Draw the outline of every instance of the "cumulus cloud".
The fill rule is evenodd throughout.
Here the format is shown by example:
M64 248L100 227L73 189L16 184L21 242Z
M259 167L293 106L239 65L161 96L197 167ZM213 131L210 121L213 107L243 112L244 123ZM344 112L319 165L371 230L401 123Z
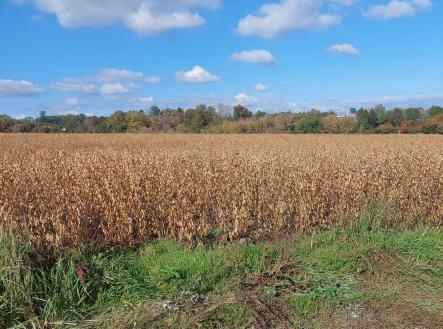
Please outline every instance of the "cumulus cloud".
M323 13L321 11L324 0L281 0L281 3L276 3L266 4L260 7L257 14L250 14L240 20L237 28L237 32L245 36L257 36L265 38L274 38L287 32L308 28L312 28L317 29L326 28L339 23L341 19L340 16Z
M430 0L413 0L414 5L419 8L424 9L428 9L432 7L432 1Z
M137 72L126 70L110 68L106 69L104 69L99 72L97 78L101 81L109 81L130 80L135 80L142 79L144 75L142 72Z
M85 82L78 81L74 81L69 79L66 79L66 80L53 83L51 87L58 91L67 92L76 92L84 94L92 94L96 92L96 87L94 84Z
M52 84L52 88L59 91L86 94L95 94L99 93L103 95L108 94L107 91L114 86L115 90L128 90L128 92L138 87L134 82L157 83L161 80L156 76L147 76L142 72L112 68L101 69L96 75L80 78L66 78Z
M156 83L160 82L160 77L154 76L149 76L144 78L144 82L149 83L155 84Z
M236 103L243 105L249 105L254 104L258 102L258 100L256 97L247 95L244 93L240 93L235 96L234 97Z
M158 83L160 80L160 78L155 76L145 76L143 72L132 71L123 69L108 68L102 70L97 74L96 79L100 81L106 82L117 81L131 81L142 80L148 83Z
M428 9L433 6L431 0L403 0L390 0L386 5L380 4L371 6L363 15L376 19L386 20L394 18L402 17L411 16L415 15L419 10L423 10Z
M222 5L221 0L108 0L104 1L90 0L28 0L40 11L48 13L55 14L59 22L63 27L104 26L116 23L120 23L132 30L141 35L147 35L159 33L174 29L180 29L198 26L205 24L205 19L195 11L199 8L203 8L211 10L217 9ZM14 4L22 1L14 0Z
M131 92L131 89L124 85L118 82L114 82L116 83L105 83L101 86L100 90L100 94L105 96L112 95L117 95L126 94Z
M329 47L328 50L329 52L345 54L345 55L356 56L360 53L358 51L353 45L346 43L342 43L344 44L335 44Z
M177 80L178 80L185 83L205 83L212 82L216 81L220 79L218 76L212 74L200 66L194 66L193 70L187 71L180 71L176 72L176 76Z
M198 13L184 12L160 13L153 13L149 5L146 3L139 8L137 12L130 14L126 22L127 26L141 35L146 35L163 32L172 29L179 29L195 27L205 24L205 20Z
M135 98L133 101L133 103L144 105L151 105L155 103L155 99L151 96L147 97L143 97Z
M257 83L254 88L256 89L254 90L260 91L264 91L268 90L268 86L264 84L260 83Z
M20 80L0 79L0 96L8 97L11 96L32 96L43 93L45 91L41 87L31 82L24 80Z
M257 50L244 51L235 53L230 56L230 59L236 61L240 61L252 63L257 64L272 64L276 63L276 61L274 57L269 51L256 49Z
M331 26L336 25L340 23L342 19L340 16L335 15L323 14L324 15L319 15L315 21L315 27L319 29L325 29L330 27Z

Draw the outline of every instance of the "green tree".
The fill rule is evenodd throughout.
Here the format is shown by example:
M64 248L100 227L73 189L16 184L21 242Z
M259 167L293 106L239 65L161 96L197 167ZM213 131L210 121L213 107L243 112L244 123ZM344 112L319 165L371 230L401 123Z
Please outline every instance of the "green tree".
M81 132L80 125L81 127L81 125L76 115L67 115L65 116L64 116L61 124L62 128L64 128L66 132Z
M435 106L435 105L431 107L428 111L428 115L431 117L432 117L438 114L443 113L443 107L437 106Z
M349 134L356 133L358 130L358 126L357 122L355 118L351 116L347 116L343 118L339 120L338 119L339 131L341 133Z
M405 114L406 120L416 120L420 119L420 109L418 108L409 108L405 110Z
M107 127L106 126L106 130L110 132L116 132L118 133L125 132L127 128L126 120L126 116L124 112L120 111L117 111L108 118L106 119L105 123Z
M378 125L384 122L385 122L386 118L385 117L386 112L385 108L383 104L379 104L374 107L374 111L376 112L377 116Z
M145 126L144 121L145 116L143 112L136 111L132 111L127 113L126 118L126 122L127 130L130 131L137 131L141 128Z
M267 115L267 113L259 110L260 111L258 111L254 114L254 118L255 118L257 119Z
M369 111L366 109L360 108L357 112L356 116L357 118L357 122L361 130L365 131L369 130L370 126L369 121Z
M195 109L188 109L185 113L185 123L188 128L193 132L199 133L205 128L214 122L216 115L215 108L208 106L204 105L200 105Z
M245 107L241 105L238 105L234 107L233 115L235 120L244 119L252 117L252 112L250 111Z
M377 113L375 109L370 109L368 115L368 121L369 125L373 128L376 128L378 125L378 117Z
M383 114L386 110L383 104L377 104L374 108L374 109L377 114L378 115L379 115Z
M320 133L321 129L321 112L313 109L311 112L301 113L294 123L291 130L296 133Z
M398 127L400 126L401 122L405 119L405 115L404 110L399 108L396 108L392 110L386 112L386 122L388 122L392 124L393 126Z
M159 107L155 105L154 105L150 107L149 112L148 110L149 115L158 116L161 114L161 111Z

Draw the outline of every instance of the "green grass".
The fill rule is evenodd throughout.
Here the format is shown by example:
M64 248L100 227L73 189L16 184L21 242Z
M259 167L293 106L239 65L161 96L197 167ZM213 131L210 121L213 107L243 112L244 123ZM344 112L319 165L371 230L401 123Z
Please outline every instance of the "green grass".
M262 243L201 246L191 248L176 242L161 240L133 250L96 253L83 249L61 253L56 262L47 262L37 256L11 233L0 234L0 328L43 328L49 324L53 327L116 328L193 328L199 326L205 328L247 328L263 326L276 327L285 321L295 328L323 328L332 325L350 327L357 321L374 321L374 313L384 324L393 323L406 328L410 324L408 316L413 312L416 322L430 328L438 328L443 321L443 233L439 228L427 227L419 223L414 228L402 228L392 224L384 225L382 219L390 215L386 210L375 207L346 227L302 237L293 237L288 240Z

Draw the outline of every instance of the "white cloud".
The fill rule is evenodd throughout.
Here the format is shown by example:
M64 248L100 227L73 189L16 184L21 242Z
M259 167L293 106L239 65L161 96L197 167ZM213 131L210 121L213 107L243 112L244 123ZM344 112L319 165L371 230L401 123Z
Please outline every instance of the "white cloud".
M388 19L398 17L407 16L411 16L415 14L415 10L413 6L410 2L393 0L388 3L389 4L383 5L375 5L370 8L366 13L366 15L374 18L381 19Z
M135 82L156 83L160 82L160 78L155 76L147 76L142 72L111 68L107 68L100 71L96 74L92 76L80 78L66 78L51 85L53 89L64 92L71 92L85 94L96 94L98 89L102 95L110 88L114 87L121 90L126 89L131 90L139 87L133 83ZM100 83L106 83L100 87ZM119 88L120 86L124 88Z
M203 25L206 20L195 11L199 8L204 8L212 10L218 9L221 5L221 0L110 0L103 1L91 0L29 0L38 9L43 12L55 14L60 24L65 27L104 26L116 23L120 23L141 35L148 35L162 32L174 29L181 29ZM24 1L14 0L15 3Z
M342 44L335 44L329 47L328 50L328 51L336 53L339 53L352 56L357 56L359 53L357 49L353 46L350 44L344 43Z
M101 86L100 91L101 95L106 95L104 96L112 95L128 94L131 90L126 86L118 82L114 83L105 83Z
M108 68L102 70L97 74L96 79L100 81L106 82L125 81L133 81L142 80L147 83L158 83L160 80L160 78L156 76L145 76L143 72L132 71L123 69Z
M430 0L413 0L414 5L419 8L424 9L428 9L432 7L432 1Z
M145 77L144 80L146 83L150 83L154 84L160 82L160 77L154 76L147 76L149 77Z
M130 81L142 79L145 75L141 72L137 72L126 70L110 68L106 69L104 69L99 72L97 77L99 81L104 81L108 82L111 81L130 80L132 80Z
M134 98L133 103L135 103L143 105L151 105L155 103L155 99L151 96L147 97Z
M58 114L61 115L79 115L80 113L80 112L73 110L66 110L62 111L59 111Z
M340 16L334 15L325 14L318 16L315 22L315 28L320 29L326 29L334 25L336 25L340 23L342 19Z
M31 82L24 80L20 80L0 79L0 96L6 96L4 97L13 96L31 96L43 93L45 91L41 87Z
M256 15L248 15L240 20L237 28L237 32L245 36L257 36L265 38L273 38L290 31L308 28L321 29L340 23L341 17L339 16L321 13L321 7L325 0L283 0L279 3L266 4L261 7Z
M128 27L141 35L146 35L163 32L172 29L180 29L200 26L205 24L205 20L199 14L190 12L155 13L152 12L149 3L144 3L138 10L138 11L129 15L125 22Z
M249 63L262 64L272 64L276 63L276 61L274 57L269 51L265 50L254 49L256 50L238 52L231 55L230 58L231 60L249 62Z
M264 91L268 90L268 86L261 83L257 83L254 88L256 89L254 90L260 91Z
M80 103L79 99L76 97L73 97L66 99L65 103L67 104L65 105L74 106L78 106Z
M258 102L258 100L256 97L247 95L244 93L239 93L238 95L234 96L235 102L242 105L249 105L254 104Z
M84 94L91 94L96 92L96 87L94 84L85 82L78 81L74 81L70 79L67 79L63 81L55 82L51 87L59 91L66 92L78 92Z
M432 2L429 0L414 0L410 1L392 0L385 5L380 4L371 6L364 14L366 16L377 19L386 20L401 17L412 16L416 14L418 10L428 9L432 6Z
M202 67L198 66L194 66L194 68L190 71L180 71L176 72L176 76L177 80L178 80L185 83L205 83L212 82L216 81L220 79L218 76L214 75L207 71Z

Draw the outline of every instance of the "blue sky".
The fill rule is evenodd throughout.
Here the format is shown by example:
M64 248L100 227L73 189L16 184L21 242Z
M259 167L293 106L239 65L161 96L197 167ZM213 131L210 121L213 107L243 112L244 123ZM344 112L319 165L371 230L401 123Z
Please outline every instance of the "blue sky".
M326 110L342 111L350 107L369 106L382 102L388 106L428 106L443 103L443 1L433 0L157 0L1 0L0 5L0 112L17 117L34 116L43 109L51 114L74 113L109 114L117 110L143 109L155 104L161 107L190 107L201 103L233 105L241 102L252 109L270 112L308 110L313 107Z

